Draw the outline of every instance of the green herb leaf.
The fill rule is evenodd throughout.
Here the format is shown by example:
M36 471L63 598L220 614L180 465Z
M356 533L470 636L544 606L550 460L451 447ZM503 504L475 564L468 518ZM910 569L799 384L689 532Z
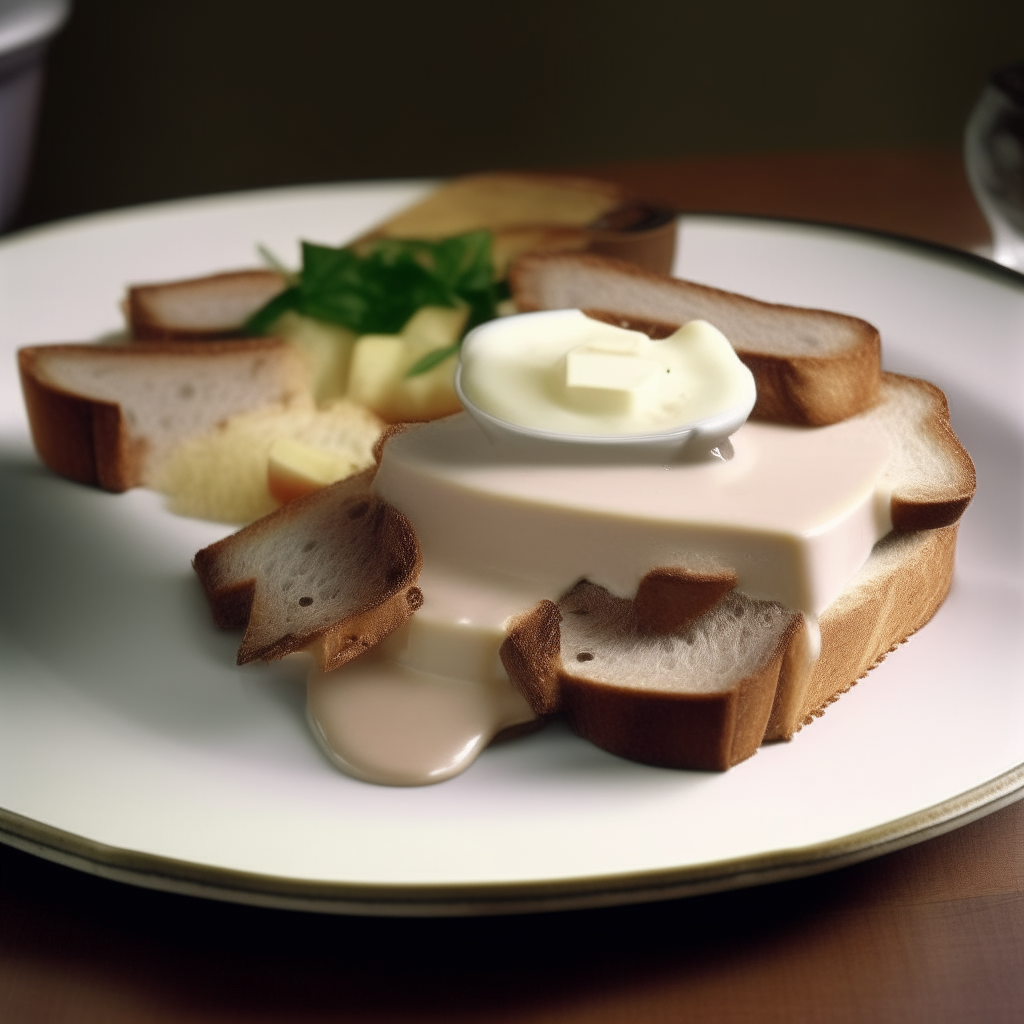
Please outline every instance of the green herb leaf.
M455 344L430 351L413 364L405 374L406 378L418 376L429 371L459 351L460 343Z
M261 332L267 330L281 313L292 308L304 315L346 327L357 333L399 333L415 312L424 306L470 307L466 331L495 316L501 295L493 280L490 233L477 231L435 242L384 239L376 242L364 256L349 248L336 248L304 242L302 248L303 265L294 286L275 298L251 318L246 328Z

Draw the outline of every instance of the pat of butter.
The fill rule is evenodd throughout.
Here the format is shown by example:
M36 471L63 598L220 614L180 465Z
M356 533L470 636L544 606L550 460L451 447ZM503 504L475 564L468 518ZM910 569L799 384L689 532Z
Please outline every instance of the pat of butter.
M631 409L635 403L642 402L658 377L666 372L666 368L657 361L624 351L613 351L594 345L583 345L569 351L565 359L565 382L568 400L579 408L600 406L609 410Z
M732 430L749 414L757 394L753 378L722 333L705 321L691 321L666 339L655 341L638 331L627 330L588 317L577 309L508 317L482 326L467 339L462 351L459 386L468 406L518 428L566 436L642 436L677 430L734 413Z

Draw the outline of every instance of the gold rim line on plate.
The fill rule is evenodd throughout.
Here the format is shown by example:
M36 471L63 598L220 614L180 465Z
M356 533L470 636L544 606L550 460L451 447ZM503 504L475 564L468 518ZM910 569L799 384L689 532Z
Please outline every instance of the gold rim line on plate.
M397 884L303 880L200 864L114 847L67 832L0 808L0 842L22 851L106 879L177 894L271 908L323 913L402 917L485 916L606 907L702 895L824 873L892 852L953 830L996 811L1024 797L1024 763L991 780L938 804L874 827L820 843L709 863L620 874L533 881Z

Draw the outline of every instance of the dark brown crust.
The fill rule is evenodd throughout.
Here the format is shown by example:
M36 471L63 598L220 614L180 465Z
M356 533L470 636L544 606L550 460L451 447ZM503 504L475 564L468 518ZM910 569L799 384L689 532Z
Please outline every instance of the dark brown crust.
M408 585L380 603L345 619L316 637L308 646L322 671L330 671L343 665L376 645L410 618L423 603L422 593L417 586ZM409 574L414 579L420 571L416 567L414 576L410 569Z
M562 673L561 680L561 707L571 727L583 737L610 752L635 761L669 768L724 771L754 754L762 741L774 701L782 659L796 625L795 621L767 661L756 674L738 682L728 691L712 694L662 693L609 685Z
M508 633L500 648L500 658L510 679L537 716L554 714L559 708L560 625L561 615L557 605L549 600L544 600L531 610L513 619L508 628Z
M876 330L873 344L868 343L850 352L830 357L779 356L753 352L737 347L737 354L754 376L757 388L757 398L751 416L769 422L807 426L824 426L846 419L870 407L876 401L880 376L880 344Z
M387 425L375 443L372 450L372 455L375 465L379 466L383 457L384 448L390 440L409 429L411 424L404 422Z
M308 648L323 671L331 671L369 649L409 618L422 603L422 594L415 585L422 563L420 548L411 524L398 510L374 495L370 489L374 471L370 470L293 501L234 534L199 551L192 562L212 610L215 623L222 628L247 628L239 648L237 662L243 664L256 660L274 660ZM227 565L236 549L276 531L286 529L309 512L332 505L332 520L359 534L361 549L371 555L382 582L370 586L359 576L358 567L338 565L339 578L358 592L351 613L322 627L293 632L269 622L269 613L261 606L260 573L244 578L232 577Z
M80 483L98 485L99 481L93 427L93 417L97 402L79 397L42 382L37 375L35 349L21 349L18 353L19 375L34 446L42 462L57 474Z
M845 325L855 342L841 352L827 357L769 355L731 337L737 353L754 375L759 395L752 416L768 421L792 425L819 426L841 421L869 408L877 399L880 376L880 341L877 329L863 320L832 312L767 303L741 295L652 272L626 262L588 253L526 254L513 264L509 276L512 293L520 310L527 311L548 308L540 286L547 269L570 266L582 274L588 271L604 274L612 273L624 279L671 287L683 293L696 294L725 308L749 312L752 316L769 317L782 313L801 317L812 331L817 321ZM595 285L592 295L578 304L604 310L604 318L643 320L635 311L609 309L602 301L601 287ZM681 326L670 318L661 315L649 317L655 324Z
M514 621L499 653L511 680L539 717L562 713L574 731L597 746L632 760L672 768L724 770L752 755L762 741L772 710L784 657L802 621L796 614L755 675L736 682L728 691L711 694L651 691L601 682L567 669L560 655L561 610L552 601L544 601ZM584 582L563 598L563 602L579 592L585 602L606 601L626 606L630 604ZM639 633L634 610L626 615Z
M213 331L192 329L161 319L155 305L160 296L172 292L187 295L198 290L208 293L213 289L222 289L229 294L237 291L240 286L251 292L256 291L250 315L256 312L275 294L285 288L287 282L281 273L267 269L247 269L173 281L141 284L129 287L124 304L124 310L130 333L135 340L144 341L220 339L238 337L248 317L244 317L232 328Z
M678 238L678 227L674 217L662 224L651 228L638 230L602 231L589 229L586 250L602 256L619 259L655 273L669 274L674 264Z
M759 668L747 678L735 680L728 690L716 693L695 693L648 690L613 684L587 676L583 661L569 668L559 657L560 708L575 731L597 745L623 757L666 767L722 771L752 755L760 744L773 706L781 668L788 649L802 622L801 616L790 613L784 631L778 636L771 651L765 652ZM636 618L635 602L621 599L585 582L574 587L559 603L568 613L595 616L604 621L623 642L631 643L641 634Z
M285 351L287 347L279 340L262 338L230 342L153 342L142 349L129 346L102 346L83 344L60 344L26 347L18 351L19 373L33 442L40 459L54 472L69 479L119 493L140 485L146 452L145 442L130 439L120 407L115 403L81 396L45 381L42 363L46 357L67 353L77 356L85 352L95 359L137 359L144 354L195 356L258 350Z
M646 634L665 634L679 630L709 610L737 585L738 577L734 571L728 570L717 573L695 573L682 568L668 567L651 570L641 579L633 604L639 632Z
M18 350L20 379L31 433L37 453L45 465L57 474L80 483L96 486L115 492L122 492L139 484L145 449L141 442L130 442L119 405L114 403L86 398L50 384L42 378L39 365L41 356L54 350L67 349L79 350L85 346L39 346Z

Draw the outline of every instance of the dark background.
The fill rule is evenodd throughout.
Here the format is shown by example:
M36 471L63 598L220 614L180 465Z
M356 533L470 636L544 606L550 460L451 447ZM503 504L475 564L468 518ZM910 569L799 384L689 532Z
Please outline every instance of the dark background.
M500 167L584 167L604 161L695 154L869 148L958 147L965 118L990 70L1024 55L1024 2L1016 0L862 0L854 4L809 0L691 2L687 0L517 0L501 3L287 0L77 0L71 20L53 47L32 179L21 222L31 223L77 213L184 195L314 181L431 175Z

